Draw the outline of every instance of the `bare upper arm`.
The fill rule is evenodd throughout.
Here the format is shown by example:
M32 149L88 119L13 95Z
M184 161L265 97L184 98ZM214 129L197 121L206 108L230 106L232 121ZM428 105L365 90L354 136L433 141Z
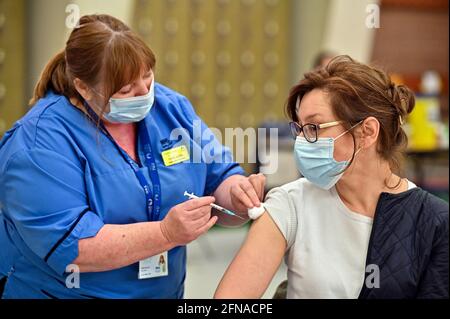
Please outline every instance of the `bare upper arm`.
M280 264L284 255L287 245L284 237L272 219L266 211L262 216L253 222L250 228L247 238L224 275L215 293L215 298L260 298L264 293L270 283Z

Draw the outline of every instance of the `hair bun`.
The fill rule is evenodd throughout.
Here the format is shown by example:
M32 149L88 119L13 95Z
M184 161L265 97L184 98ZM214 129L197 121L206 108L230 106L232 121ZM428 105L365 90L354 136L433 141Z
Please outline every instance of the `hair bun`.
M407 86L403 85L397 85L394 89L395 94L394 95L394 102L396 106L399 109L401 117L411 113L414 108L415 104L415 99L414 94Z

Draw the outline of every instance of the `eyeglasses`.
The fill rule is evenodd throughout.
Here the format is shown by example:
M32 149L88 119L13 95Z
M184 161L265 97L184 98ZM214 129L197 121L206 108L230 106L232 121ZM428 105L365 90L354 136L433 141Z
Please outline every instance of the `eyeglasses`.
M303 134L306 140L311 143L315 143L318 139L319 131L320 129L332 127L340 124L344 121L332 121L334 122L330 122L321 124L317 124L307 123L303 125L296 122L291 122L289 123L290 129L294 139L296 139L303 131Z

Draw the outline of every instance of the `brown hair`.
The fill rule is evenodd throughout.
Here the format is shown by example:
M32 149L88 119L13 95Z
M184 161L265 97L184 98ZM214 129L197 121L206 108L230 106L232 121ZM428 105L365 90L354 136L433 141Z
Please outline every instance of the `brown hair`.
M400 173L404 156L404 152L407 145L407 137L402 127L403 118L413 110L415 101L412 91L404 85L395 85L391 80L388 74L376 68L355 61L348 56L337 56L331 60L327 66L307 73L301 81L291 89L286 105L286 112L293 121L298 121L297 114L297 99L301 100L305 94L315 89L324 90L328 95L332 110L337 119L344 121L344 125L348 130L354 125L370 116L374 117L380 122L380 128L377 151L383 159L387 160L393 172ZM356 145L355 133L350 132ZM354 150L351 162L354 158L356 149Z
M101 82L105 99L104 103L105 107L110 96L140 76L143 68L149 70L154 68L156 61L154 54L148 46L120 20L108 15L86 15L81 17L77 27L73 29L66 43L65 49L54 56L45 67L35 87L33 96L29 105L35 104L40 98L44 97L48 90L52 90L56 93L64 95L69 98L74 98L81 102L85 101L74 87L73 80L78 78L88 85L92 87Z

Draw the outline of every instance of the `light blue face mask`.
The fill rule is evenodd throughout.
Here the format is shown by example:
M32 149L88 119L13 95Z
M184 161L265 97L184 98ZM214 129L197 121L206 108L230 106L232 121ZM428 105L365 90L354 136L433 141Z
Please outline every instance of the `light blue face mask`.
M149 92L145 95L127 98L110 98L109 102L110 108L110 112L103 114L103 117L110 122L115 123L129 123L138 122L142 120L147 116L151 109L154 103L154 81L154 77L150 86Z
M314 143L308 142L304 137L298 136L295 143L294 152L297 167L302 175L311 182L321 188L327 190L334 186L342 176L344 170L349 164L349 160L339 162L334 159L334 145L335 141L344 135L356 126L360 124L361 122L344 132L335 138L320 138ZM356 155L360 150L360 149L354 154Z

